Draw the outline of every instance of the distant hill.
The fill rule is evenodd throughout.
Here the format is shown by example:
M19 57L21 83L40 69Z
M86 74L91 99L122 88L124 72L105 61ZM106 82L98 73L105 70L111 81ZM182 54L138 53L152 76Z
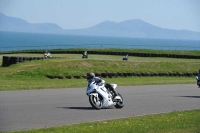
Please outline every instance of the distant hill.
M158 38L177 39L189 39L200 40L200 32L195 32L187 30L177 30L161 28L145 22L141 20L137 19L132 19L134 20L129 20L117 23L115 22L109 21L105 21L96 25L95 26L83 29L71 30L65 30L65 33L69 34L80 35L88 35L103 36L107 36L126 37L147 38Z
M51 23L41 23L33 24L26 21L22 19L13 17L6 16L0 13L0 31L7 31L24 32L41 33L60 33L64 30L62 28L55 24Z
M36 24L30 23L22 19L13 17L6 16L0 13L0 31L7 31L24 32L45 33L56 33L60 34L79 35L100 36L124 37L145 38L155 38L176 39L185 39L196 40L200 40L200 32L195 32L187 30L179 30L167 29L156 26L143 21L138 19L129 20L117 23L112 21L105 21L96 25L92 27L81 29L63 29L56 24L50 23L38 23Z

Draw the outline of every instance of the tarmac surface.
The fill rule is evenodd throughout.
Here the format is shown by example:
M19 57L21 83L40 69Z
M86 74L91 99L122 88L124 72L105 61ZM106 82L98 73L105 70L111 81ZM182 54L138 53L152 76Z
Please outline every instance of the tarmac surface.
M67 125L85 122L89 122L105 120L122 118L131 117L149 114L162 113L175 111L180 110L185 110L200 109L200 89L194 84L179 84L175 85L160 85L138 86L121 86L117 87L117 91L123 96L125 104L124 108L120 109L117 109L113 107L99 110L96 110L92 108L89 102L88 97L85 93L85 88L78 88L56 89L32 90L8 91L0 91L0 131L8 131L25 130L56 126Z

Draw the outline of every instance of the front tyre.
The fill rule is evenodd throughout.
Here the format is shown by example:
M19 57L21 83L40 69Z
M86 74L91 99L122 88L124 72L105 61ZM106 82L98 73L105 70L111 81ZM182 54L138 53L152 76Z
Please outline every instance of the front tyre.
M121 97L122 100L117 100L116 103L115 107L118 108L123 108L124 106L124 101L122 96L118 93L117 93L119 97Z
M93 95L89 95L89 101L91 105L94 109L100 110L102 108L102 104L101 100L97 97L96 97Z

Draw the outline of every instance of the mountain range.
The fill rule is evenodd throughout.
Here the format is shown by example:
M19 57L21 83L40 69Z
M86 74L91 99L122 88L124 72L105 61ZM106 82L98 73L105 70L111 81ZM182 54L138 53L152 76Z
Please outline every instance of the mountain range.
M72 35L77 35L98 36L124 37L145 38L154 38L175 39L183 39L196 40L200 40L200 32L196 32L187 30L178 30L162 28L148 23L143 21L139 19L134 19L121 22L117 23L112 21L105 21L98 24L94 26L88 28L78 29L64 29L57 25L58 24L50 23L30 23L20 18L12 17L7 16L1 13L0 14L0 31L20 32L41 33L65 34Z

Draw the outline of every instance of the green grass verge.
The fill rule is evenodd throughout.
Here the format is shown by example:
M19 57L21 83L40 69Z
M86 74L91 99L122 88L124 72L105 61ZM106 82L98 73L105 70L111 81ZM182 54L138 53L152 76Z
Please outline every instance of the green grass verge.
M94 122L90 122L65 126L55 127L50 128L36 129L25 131L19 131L14 133L48 133L80 133L200 133L200 110L191 110L189 111L175 111L170 113L158 114L149 115L143 116L138 116L130 118L119 119Z
M87 84L87 83L86 79L49 79L45 77L37 78L39 77L19 76L11 76L13 77L8 76L4 76L0 78L1 85L0 83L0 91L17 90L22 90L41 89L45 89L50 88L48 89L55 88L72 88L76 87L81 88L81 87L85 88ZM103 79L107 82L112 83L117 83L119 87L120 86L126 86L145 85L154 85L173 84L196 84L195 77L133 77L125 78L119 77L121 78L107 78Z

